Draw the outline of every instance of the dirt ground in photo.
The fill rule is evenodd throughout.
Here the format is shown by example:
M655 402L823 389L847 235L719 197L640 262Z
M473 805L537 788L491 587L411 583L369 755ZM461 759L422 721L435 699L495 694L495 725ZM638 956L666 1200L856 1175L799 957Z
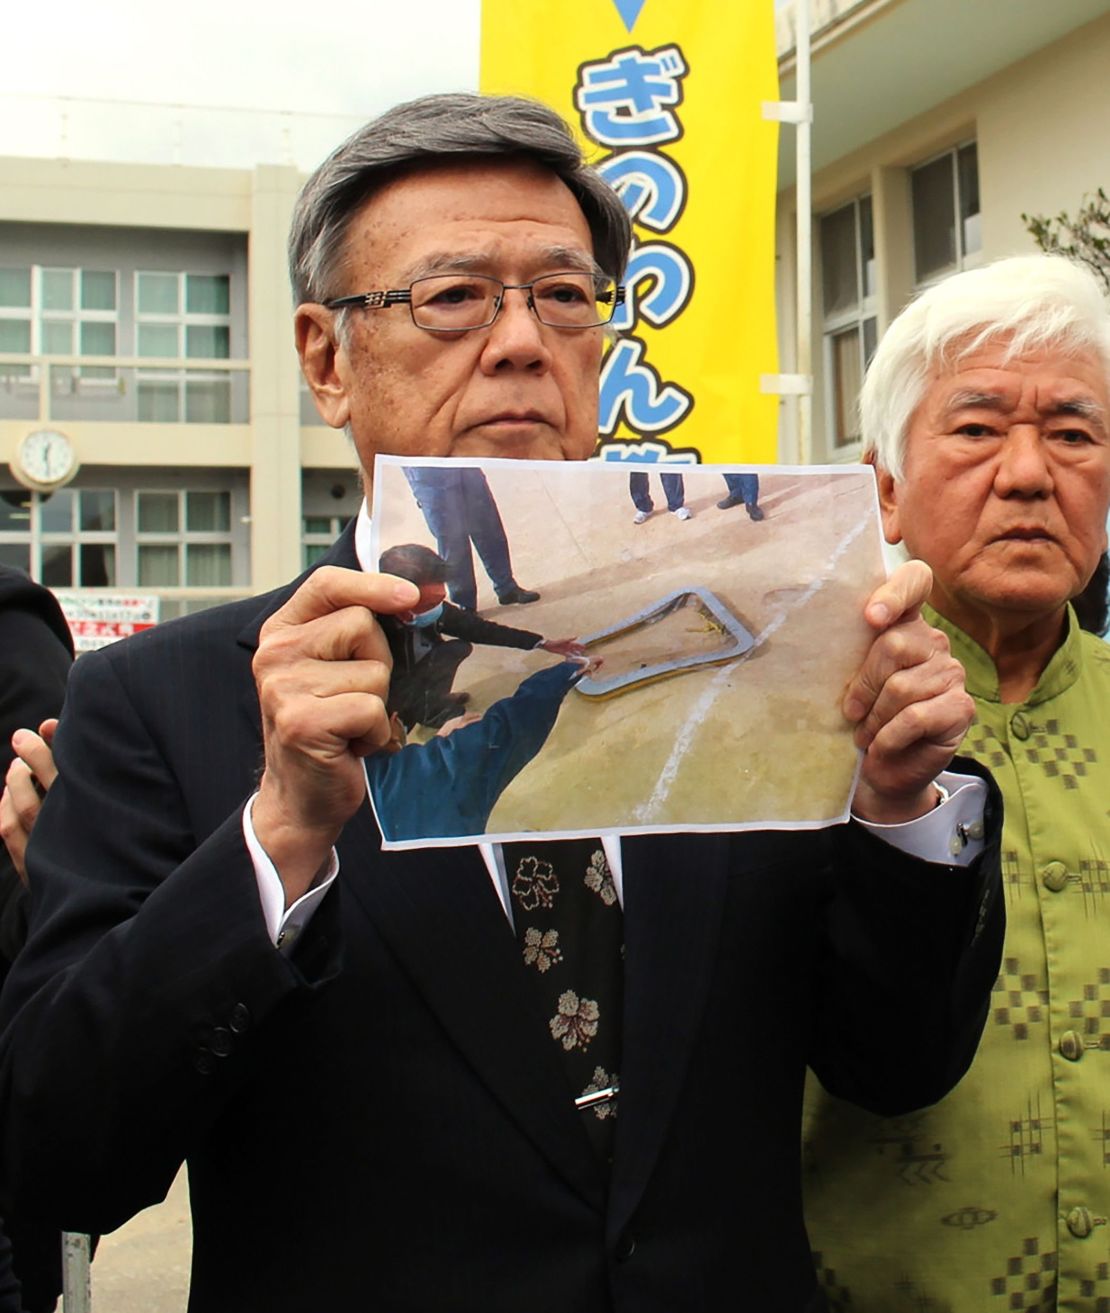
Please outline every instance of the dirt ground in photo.
M485 618L558 638L587 636L652 607L673 590L707 588L757 640L748 656L634 688L602 701L571 691L543 750L506 789L491 815L489 833L815 821L840 816L845 809L858 757L838 707L846 683L870 641L861 613L864 600L884 575L871 471L776 472L760 476L761 521L752 521L743 505L717 509L727 492L721 473L691 466L684 474L688 521L668 512L657 471L648 474L655 510L644 523L634 524L627 469L593 462L585 479L582 465L487 466L487 477L507 533L516 581L542 595L533 605L500 606L475 555L480 610ZM693 608L668 619L665 628L643 627L614 643L611 670L653 664L663 653L711 655L716 638ZM482 711L552 659L546 654L482 646L461 666L453 688L471 693L471 710ZM379 470L381 545L434 542L398 466Z

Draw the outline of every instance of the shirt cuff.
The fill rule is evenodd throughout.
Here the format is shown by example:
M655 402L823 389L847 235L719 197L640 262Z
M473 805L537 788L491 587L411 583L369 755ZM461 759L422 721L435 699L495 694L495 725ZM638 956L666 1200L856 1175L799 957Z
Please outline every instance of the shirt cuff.
M327 868L307 892L286 909L284 888L275 866L256 836L252 821L253 804L258 795L257 791L248 801L242 816L242 825L245 842L252 861L264 919L271 942L285 954L291 950L338 873L339 865L337 853L332 848Z
M908 854L929 862L968 867L984 849L984 817L987 795L986 783L975 777L945 771L935 781L949 791L949 797L920 818L900 824L882 824L855 818L868 831Z

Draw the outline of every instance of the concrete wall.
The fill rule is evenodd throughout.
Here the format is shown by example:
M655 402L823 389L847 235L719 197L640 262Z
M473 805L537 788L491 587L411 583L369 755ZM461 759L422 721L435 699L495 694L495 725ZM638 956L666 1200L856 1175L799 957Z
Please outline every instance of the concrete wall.
M913 255L908 171L939 152L970 140L977 140L982 218L982 261L1036 249L1021 220L1022 212L1050 214L1077 210L1084 195L1110 183L1110 76L1110 20L1110 16L1089 24L872 141L815 174L812 187L814 220L814 459L854 459L853 451L831 454L827 449L818 216L867 191L872 194L875 213L879 333L911 296L913 288ZM794 194L792 189L779 193L776 246L780 253L779 334L784 369L792 362L795 320L793 294ZM790 408L784 407L779 446L785 460L792 453L795 439Z
M979 133L989 149L980 148L980 174L984 205L984 248L991 258L1028 249L1030 240L1019 218L1022 212L1054 214L1063 209L1074 213L1083 195L1110 181L1110 17L1081 29L1040 54L1015 66L984 84L977 114Z

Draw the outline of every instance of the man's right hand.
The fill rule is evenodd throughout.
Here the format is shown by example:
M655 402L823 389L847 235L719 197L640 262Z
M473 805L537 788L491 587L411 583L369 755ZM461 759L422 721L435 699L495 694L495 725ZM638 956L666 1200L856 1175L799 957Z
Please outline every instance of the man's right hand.
M260 704L264 744L264 770L251 818L256 837L276 867L285 889L287 907L308 890L318 873L326 867L335 839L366 796L361 758L387 745L392 734L386 705L392 663L388 643L372 613L390 614L412 608L419 598L417 586L398 577L324 566L310 575L288 602L263 624L253 666Z
M561 639L543 640L538 646L543 650L553 654L568 657L579 658L587 655L587 647L573 637Z

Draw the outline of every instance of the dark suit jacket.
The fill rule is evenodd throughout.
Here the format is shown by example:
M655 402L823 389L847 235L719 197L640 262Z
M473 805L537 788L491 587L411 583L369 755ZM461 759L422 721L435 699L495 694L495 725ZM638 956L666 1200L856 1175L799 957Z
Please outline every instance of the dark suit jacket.
M394 673L398 676L411 674L419 664L420 658L417 651L418 636L428 643L440 644L448 640L443 635L470 643L530 650L543 640L542 634L518 629L487 620L475 612L444 602L442 614L434 625L420 631L402 624L390 617L383 617L383 628L389 640L394 662Z
M380 1308L395 1313L666 1313L731 1309L791 1313L820 1308L799 1203L799 1117L804 1065L810 1059L828 1089L891 1113L938 1098L968 1064L1000 953L1002 908L997 871L998 816L992 802L990 857L970 873L910 861L852 825L816 832L634 837L625 841L626 1007L615 1159L608 1181L592 1152L544 1017L521 982L519 949L476 849L383 853L367 806L348 823L338 845L342 872L289 958L269 945L239 818L260 764L260 719L249 667L261 620L289 594L285 591L169 623L79 662L57 748L61 771L33 843L34 936L11 981L0 1067L4 1147L18 1190L67 1228L109 1230L164 1194L183 1156L188 1156L195 1225L192 1313ZM330 559L354 566L349 535Z
M20 571L0 565L0 787L14 756L10 741L13 731L23 727L37 729L42 720L60 714L74 649L71 634L54 595ZM0 984L26 933L23 889L5 848L0 843Z

